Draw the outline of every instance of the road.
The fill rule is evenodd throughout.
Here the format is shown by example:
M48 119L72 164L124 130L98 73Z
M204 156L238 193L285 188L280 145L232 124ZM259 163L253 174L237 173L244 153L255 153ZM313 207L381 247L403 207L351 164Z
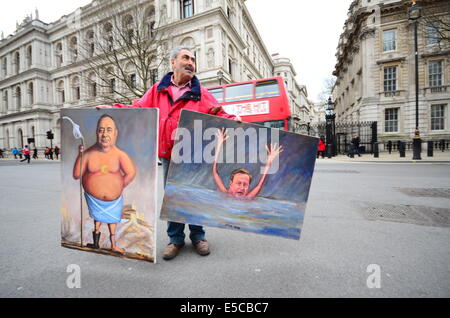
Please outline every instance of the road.
M257 297L450 297L450 169L448 164L352 163L321 159L317 162L300 241L265 236L230 230L207 228L207 237L211 245L211 255L204 257L197 255L189 244L175 260L163 261L162 255L167 239L165 233L165 222L158 221L157 264L93 254L62 248L60 244L60 163L44 161L29 164L5 160L0 161L1 190L0 231L1 278L0 297ZM81 288L68 288L66 282L70 274L66 271L71 264L78 265L81 271Z

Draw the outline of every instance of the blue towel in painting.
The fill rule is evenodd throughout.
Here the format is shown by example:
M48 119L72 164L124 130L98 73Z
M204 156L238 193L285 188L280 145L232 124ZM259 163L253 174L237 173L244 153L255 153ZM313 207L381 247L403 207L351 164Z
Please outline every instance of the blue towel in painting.
M85 192L86 203L87 203L89 209L89 213L90 217L97 221L110 224L117 223L121 222L122 211L123 207L123 196L121 196L117 199L113 201L104 201L100 200Z

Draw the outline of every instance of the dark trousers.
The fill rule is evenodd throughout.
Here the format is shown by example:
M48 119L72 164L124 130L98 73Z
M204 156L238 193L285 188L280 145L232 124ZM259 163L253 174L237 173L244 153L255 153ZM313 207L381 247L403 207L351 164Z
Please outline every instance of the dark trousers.
M31 158L29 154L27 155L23 155L26 157L24 159L20 160L20 162L27 161L28 161L29 164L30 162L30 160Z
M170 239L170 243L177 244L179 245L184 243L185 237L184 231L185 227L185 224L168 221L167 233ZM205 239L205 232L202 226L194 225L189 225L190 233L190 237L189 235L190 240L194 243ZM163 173L164 187L166 186L167 177L169 168L170 161L164 158L160 158L162 165L163 169Z

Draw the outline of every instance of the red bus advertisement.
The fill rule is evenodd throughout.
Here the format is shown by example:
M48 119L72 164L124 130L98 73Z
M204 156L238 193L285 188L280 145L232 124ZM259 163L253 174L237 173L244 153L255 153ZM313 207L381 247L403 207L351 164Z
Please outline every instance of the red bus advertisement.
M252 123L263 125L267 127L274 128L283 129L287 131L291 130L291 116L286 87L282 77L275 77L271 78L261 79L244 82L228 84L219 86L209 87L208 90L212 94L227 113L238 115L242 118L242 121Z

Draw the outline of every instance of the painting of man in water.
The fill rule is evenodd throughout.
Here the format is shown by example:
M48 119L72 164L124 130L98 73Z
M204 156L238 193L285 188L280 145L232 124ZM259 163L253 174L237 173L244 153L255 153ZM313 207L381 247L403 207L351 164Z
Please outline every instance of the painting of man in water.
M161 219L176 222L231 229L298 240L300 236L315 165L318 138L298 134L248 123L243 123L188 111L183 111L181 116L175 144L172 155L161 213Z
M152 109L138 110L125 110L111 109L107 110L77 109L75 110L62 110L62 142L66 150L62 163L63 194L62 199L62 246L79 249L98 253L145 260L155 262L156 180L157 110Z

